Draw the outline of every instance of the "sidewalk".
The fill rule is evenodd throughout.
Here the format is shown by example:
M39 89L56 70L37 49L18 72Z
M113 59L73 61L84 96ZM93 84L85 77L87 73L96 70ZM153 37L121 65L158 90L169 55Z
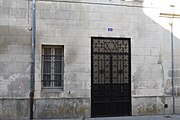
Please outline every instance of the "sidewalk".
M94 118L84 119L87 120L180 120L180 115L168 115L164 116L138 116L124 117L119 117L105 118Z
M162 116L164 115L161 115L157 116L137 116L123 117L112 117L98 118L86 118L72 119L44 119L47 120L180 120L180 115L166 115ZM42 119L35 119L38 120L44 120Z

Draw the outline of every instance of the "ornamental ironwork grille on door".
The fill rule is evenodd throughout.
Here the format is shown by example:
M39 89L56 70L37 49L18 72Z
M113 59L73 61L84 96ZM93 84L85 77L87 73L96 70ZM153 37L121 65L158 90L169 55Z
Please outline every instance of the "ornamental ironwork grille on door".
M128 38L106 38L92 37L91 50L92 55L91 56L91 63L92 67L91 72L91 79L92 83L91 94L91 106L92 104L91 113L92 117L111 116L127 116L131 115L131 80L130 76L131 74L130 70L131 66L130 61L131 54L130 53L130 39Z

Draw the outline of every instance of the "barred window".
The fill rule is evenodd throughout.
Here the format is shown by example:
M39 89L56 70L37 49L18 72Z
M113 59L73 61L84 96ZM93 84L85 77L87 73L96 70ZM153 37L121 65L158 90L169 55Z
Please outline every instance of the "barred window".
M45 88L58 88L63 89L64 73L64 47L62 46L43 46L42 57L42 87Z

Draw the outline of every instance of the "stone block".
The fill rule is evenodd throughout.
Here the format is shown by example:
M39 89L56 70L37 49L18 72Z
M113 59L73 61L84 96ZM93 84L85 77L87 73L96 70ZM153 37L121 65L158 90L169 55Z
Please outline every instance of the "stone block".
M132 58L132 63L141 64L145 63L145 57L143 56L132 56L131 60Z
M50 19L46 19L46 23L45 26L50 27L57 27L55 28L60 27L61 27L63 23L62 24L62 20ZM39 21L43 23L45 21L43 20L41 21Z
M0 54L0 59L1 57L0 61L2 65L1 68L2 66L1 70L2 68L3 70L3 66L6 67L3 65L3 61L4 63L11 62L14 60L11 58L15 58L11 56L13 55L7 54Z
M7 26L0 26L0 35L8 35L8 33L9 27Z
M0 45L0 54L7 54L8 52L8 47L5 45Z
M45 21L51 21L52 20L53 22L53 19L46 19L48 20L42 19L37 19L36 22L37 29L40 27L48 27L46 26L51 27L56 27L54 26L50 26L48 25L49 23ZM55 24L55 23L54 22L54 24Z
M15 57L14 61L19 62L23 62L21 63L25 62L30 63L31 62L31 58L30 54L16 54L14 55Z
M155 32L149 32L143 31L145 32L141 32L142 34L138 37L144 38L148 38L150 40L155 40L159 37L159 33Z
M16 118L16 113L15 100L4 100L6 101L2 101L3 106L2 107L3 113L2 117L4 118L2 119L9 119Z
M47 40L48 43L51 43L51 41L53 42L54 41L54 43L53 44L55 44L58 43L59 45L64 45L67 46L68 45L69 46L69 45L72 45L73 46L73 45L77 45L77 40L78 38L75 37L55 37L55 38L53 38L53 40L51 40L51 39ZM50 40L51 40L51 41Z
M9 54L16 53L24 53L23 45L8 45L8 52Z
M48 36L55 37L56 35L56 28L50 27L52 28L41 28L43 27L39 28L41 27L37 28L37 35L42 36Z
M76 27L79 28L87 28L85 29L89 28L90 25L88 24L91 23L87 20L77 20L76 23Z
M132 92L133 96L142 96L140 97L145 96L149 97L152 96L159 96L163 95L164 91L163 92L162 88L158 88L160 89L134 89Z
M16 36L12 36L2 35L0 38L0 44L3 45L13 45L17 43L17 39Z
M8 26L9 24L9 18L0 18L0 26Z
M15 6L22 9L27 9L28 8L28 4L27 1L21 0L18 1L18 6ZM31 3L29 1L29 8L31 8Z
M151 50L151 55L154 56L159 56L160 54L160 47L158 48L151 48L151 49L150 52Z
M173 104L172 97L170 96L166 96L164 97L165 101L165 104L169 105L168 106L168 108L165 108L165 113L166 115L174 113L173 112Z
M9 17L10 11L10 10L11 9L7 8L0 7L0 12L1 10L0 15L1 18L5 18Z
M27 29L29 28L23 27L19 27L15 26L17 27L12 26L14 27L9 27L9 35L19 36L23 35L21 36L30 35L31 35L31 32Z
M90 21L90 28L92 29L96 28L101 29L105 28L105 26L109 26L108 23L105 23L101 21ZM111 25L110 24L110 26L111 26Z
M133 115L152 115L156 114L157 115L164 114L164 103L162 99L163 98L153 97L148 97L150 98L142 97L135 97L137 98L132 98L133 106Z
M56 20L57 19L64 19L62 20L67 19L67 20L73 18L72 15L76 16L74 15L77 14L78 16L77 12L67 11L63 11L59 10L58 12L58 9L55 13Z
M12 17L10 18L9 19L10 23L9 21L9 26L16 26L16 22L17 18Z
M132 48L136 48L140 47L141 48L145 47L145 43L144 45L145 41L146 40L141 39L137 39L135 38L131 40Z
M23 9L17 8L19 9L10 9L10 17L21 18L25 18L27 15L27 9Z
M162 66L158 64L150 64L152 63L148 64L149 63L145 64L144 64L142 68L145 73L151 73L155 74L153 73L158 74L163 74L161 73L162 71Z
M30 54L31 52L31 45L23 45L24 52L22 53L26 54ZM34 53L39 53L39 51L37 51Z
M66 73L65 71L64 76L65 81L69 80L67 81L81 82L90 82L90 80L91 74L89 73L74 73L76 72L72 73Z
M55 10L51 9L43 9L45 10L40 10L40 16L39 14L40 19L55 19Z
M5 119L17 119L21 120L24 119L28 119L29 117L29 104L28 100L1 100L2 102L2 112L3 110L2 114L2 118Z
M8 5L9 8L19 8L19 2L23 0L16 0L12 2L10 1ZM10 0L8 0L8 1L9 1Z
M90 47L89 46L81 45L83 46L78 45L80 46L76 45L78 46L73 45L75 46L65 46L65 54L68 55L90 55Z
M58 2L47 2L49 3L40 1L38 2L37 3L37 8L38 10L45 9L49 9L56 10L62 8L59 6L63 6L65 5L68 6L66 4L62 3L59 4Z
M77 83L79 82L77 82L65 80L66 82L65 81L66 90L70 90L71 92L71 90L74 91L75 94L78 89L83 89L81 88L82 86L82 82ZM75 96L74 95L74 97L75 97Z
M65 64L88 64L90 61L90 56L86 55L66 55L65 60Z
M150 54L150 48L132 48L132 55L134 55L138 56L136 55L141 56L146 56L144 55L149 56Z
M77 22L79 21L75 20L62 20L62 26L66 28L77 28Z
M9 3L10 5L10 0L2 0L0 4L1 7L8 7Z
M94 17L95 17L95 19L91 18L91 20L95 20L102 21L102 19L103 19L109 22L116 22L120 21L118 22L123 23L124 22L124 18L123 20L124 16L121 14L120 14L112 12L111 14L107 15L108 14L103 12L103 13L96 12L100 14L98 14L97 13L97 17L95 13L95 16L91 16ZM98 15L99 15L100 15L99 18Z
M180 97L178 96L176 96L175 99L175 112L176 114L180 114Z
M159 56L145 56L145 63L154 64L158 64L159 62L159 58L160 60Z
M27 46L31 46L31 36L16 36L16 40L15 44L22 45L24 45L25 49L26 47Z
M20 72L18 73L30 72L28 70L29 66L30 68L29 63L13 63L12 61L10 65L8 62L3 62L5 63L2 63L0 67L2 67L1 70L1 72L5 73L8 72L15 73L13 72L17 73Z
M2 85L3 86L0 86L2 91L4 91L4 94L3 92L2 97L6 97L7 98L12 97L10 98L23 97L28 97L29 87L28 88L29 84L30 74L26 73L13 73L7 72L6 74L2 75L1 79L0 79L2 82L1 81Z
M89 20L99 21L103 21L105 16L104 15L104 14L97 12L91 12L89 13L87 18L91 19ZM84 12L84 14L85 14L85 13ZM113 19L113 18L112 17L112 19Z
M146 39L145 41L144 39L144 47L151 48L152 48L151 51L152 52L151 55L155 55L153 54L157 55L158 54L159 56L160 52L161 51L155 50L160 47L160 42L157 40L150 40ZM154 48L156 49L153 49ZM155 52L155 53L154 54L154 52ZM157 52L157 53L156 54L156 52Z
M90 98L91 96L91 91L88 87L87 89L82 89L84 90L81 89L77 91L77 95L75 95L79 98Z
M175 112L176 114L180 114L180 107L178 106L175 107Z
M136 81L138 82L134 83L134 89L157 89L161 88L161 86L160 82L156 81L138 81L140 82Z
M65 70L66 73L79 72L86 73L90 72L90 65L86 64L66 64L65 67L66 65Z
M81 38L77 38L77 43L75 44L80 45L86 45L84 46L90 45L91 41L92 40L88 37L79 37Z
M56 30L56 37L88 37L89 35L89 30L87 29L72 29L68 28L70 29L62 27L59 29L58 27Z
M90 79L86 79L82 82L83 81L77 82L79 81L72 81L74 80L70 81L67 79L65 80L66 92L67 90L70 91L75 91L73 92L77 95L78 94L84 93L81 91L85 91L83 92L87 94L83 94L85 95L80 97L84 97L87 96L90 91ZM76 97L78 96L73 96Z
M27 27L31 26L29 25L30 23L29 24L27 18L17 18L15 19L16 23L12 25L15 26L23 26L28 29ZM10 19L11 19L11 18L10 17ZM11 21L10 20L10 22L11 22Z

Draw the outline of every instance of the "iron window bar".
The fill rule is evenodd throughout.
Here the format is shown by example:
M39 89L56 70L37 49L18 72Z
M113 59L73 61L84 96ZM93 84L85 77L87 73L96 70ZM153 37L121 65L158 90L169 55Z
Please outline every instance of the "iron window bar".
M42 84L42 88L49 89L63 89L64 77L64 56L62 55L42 55L42 78L41 82Z

